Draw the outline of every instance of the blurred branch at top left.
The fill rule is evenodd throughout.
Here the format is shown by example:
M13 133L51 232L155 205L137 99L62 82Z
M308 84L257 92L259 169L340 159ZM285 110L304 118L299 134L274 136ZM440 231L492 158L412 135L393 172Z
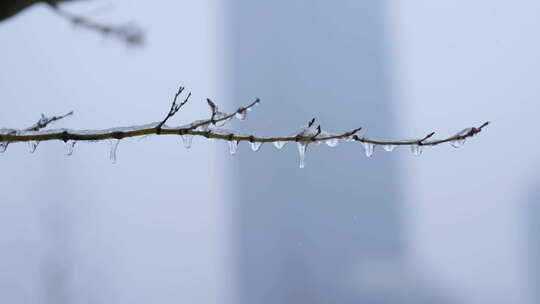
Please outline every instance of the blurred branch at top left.
M100 34L104 36L109 36L124 42L127 46L142 46L144 43L144 32L138 27L130 23L116 24L106 24L94 21L91 19L81 15L75 14L63 9L61 6L62 3L71 2L80 2L77 0L0 0L0 23L20 13L35 4L44 4L51 8L56 15L68 21L74 25Z

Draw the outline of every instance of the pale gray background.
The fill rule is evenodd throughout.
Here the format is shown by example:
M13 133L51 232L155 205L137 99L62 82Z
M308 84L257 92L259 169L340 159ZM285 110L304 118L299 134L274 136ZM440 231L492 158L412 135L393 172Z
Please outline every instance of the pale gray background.
M28 154L25 144L12 145L0 158L0 299L10 303L194 302L199 303L334 303L366 301L376 303L535 303L540 300L538 258L540 248L537 159L540 146L535 142L540 56L540 44L537 36L539 3L532 1L382 1L176 1L142 2L129 0L68 5L64 7L106 21L134 20L147 31L147 43L144 49L127 49L123 44L69 25L39 5L0 25L0 49L4 59L0 68L0 127L26 127L35 122L41 112L56 114L75 109L76 115L60 125L73 128L102 128L156 121L162 117L178 84L184 84L195 93L193 102L174 120L178 123L204 117L208 110L202 99L209 96L230 110L259 96L264 100L248 121L234 126L261 134L290 133L315 115L327 130L337 132L363 125L367 134L383 138L411 138L436 130L442 137L489 119L494 124L457 151L448 145L427 149L419 159L403 148L389 154L376 149L374 158L366 159L359 145L343 144L336 148L316 147L307 152L307 168L298 170L296 149L292 144L279 151L268 145L255 154L243 143L238 154L230 157L223 143L195 139L192 150L185 150L175 136L120 142L117 165L109 164L107 144L80 144L72 156L64 156L62 142L42 143L34 155Z

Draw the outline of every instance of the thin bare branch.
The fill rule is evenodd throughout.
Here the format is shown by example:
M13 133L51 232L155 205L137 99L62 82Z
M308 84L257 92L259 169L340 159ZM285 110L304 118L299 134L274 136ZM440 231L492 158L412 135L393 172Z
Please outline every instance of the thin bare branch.
M4 149L9 144L15 142L37 142L53 140L72 141L94 141L125 138L155 134L160 135L192 135L238 143L242 141L253 143L272 143L297 142L304 145L315 142L328 142L338 140L342 140L388 146L433 146L448 142L463 141L481 132L490 122L486 122L479 126L465 129L452 136L442 139L431 139L435 133L433 132L419 139L391 141L378 140L365 137L360 137L356 134L363 128L357 128L337 135L333 135L323 131L320 125L315 128L315 117L307 123L307 127L289 136L260 137L253 135L245 135L232 131L217 128L218 123L224 123L235 117L242 120L245 118L245 114L261 101L257 98L254 102L231 113L225 114L218 111L218 106L208 98L207 102L213 112L209 119L200 120L187 125L176 127L169 127L165 123L179 111L189 100L191 93L179 104L178 99L184 90L184 86L179 88L175 95L169 111L163 120L158 123L135 126L115 128L103 130L89 130L81 131L64 129L50 130L45 131L41 130L49 124L72 115L72 111L62 116L55 116L48 118L44 116L33 126L24 130L0 129L0 143Z
M144 43L144 34L142 30L134 25L129 23L115 25L98 23L82 16L71 13L60 8L58 4L50 5L58 15L70 21L73 25L78 26L100 33L105 36L109 35L124 41L128 46L142 46Z

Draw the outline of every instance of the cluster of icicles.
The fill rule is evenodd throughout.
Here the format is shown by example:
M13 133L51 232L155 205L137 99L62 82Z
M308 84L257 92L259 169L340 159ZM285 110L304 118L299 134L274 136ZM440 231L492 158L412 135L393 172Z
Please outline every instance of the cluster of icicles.
M320 132L313 124L307 126L292 134L290 137L315 138L315 141L297 141L296 143L299 155L299 167L304 169L305 163L305 157L308 145L320 144L323 142L330 147L336 147L340 140L348 142L356 141L353 136L340 139L334 138L323 140L317 140L317 138L326 138L334 135L322 130ZM91 130L75 131L79 134L101 134L119 131L130 131L156 127L158 122L149 124L137 126L107 129L108 130ZM203 132L210 131L216 134L222 134L227 135L233 133L240 136L239 133L219 128L225 125L226 121L221 121L211 126L207 124L198 127L194 130ZM109 157L113 164L117 162L117 150L121 139L107 139L109 146ZM366 156L371 158L377 145L367 142L362 142L363 148ZM185 148L189 149L192 145L194 135L190 134L184 134L180 136ZM73 140L68 140L64 142L66 155L72 155L77 141ZM239 141L235 140L226 140L231 155L237 153ZM18 134L35 134L52 133L66 131L66 129L57 130L39 131L17 131ZM421 156L424 145L410 144L410 149L414 156ZM39 143L38 141L28 141L27 144L30 153L34 153ZM451 146L458 148L462 146L465 142L465 138L461 138L450 142ZM259 151L263 143L255 141L249 143L252 151ZM282 149L287 143L287 141L276 141L271 143L278 149ZM246 120L247 110L236 114L236 118L240 120ZM394 150L397 145L388 144L381 147L386 151L390 152ZM5 152L9 143L5 142L0 142L0 153ZM462 136L469 133L471 129L467 128L456 134L456 137ZM12 133L16 130L8 129L1 129L0 134L5 134ZM202 122L198 121L180 128L188 128L192 125ZM207 140L214 141L213 137Z

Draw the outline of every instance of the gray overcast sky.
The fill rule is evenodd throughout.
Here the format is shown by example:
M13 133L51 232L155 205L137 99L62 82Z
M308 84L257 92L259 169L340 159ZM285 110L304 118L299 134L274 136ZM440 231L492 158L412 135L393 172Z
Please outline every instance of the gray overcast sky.
M0 292L5 300L12 303L113 302L145 303L184 299L199 303L217 303L225 299L229 280L223 278L228 241L223 182L224 174L219 161L224 155L225 147L196 139L191 150L184 149L178 137L123 141L118 148L118 164L110 165L107 144L79 144L70 158L66 156L61 142L42 143L34 155L27 154L26 145L12 145L2 157L2 174L0 181L3 191L0 218L1 233ZM32 8L0 26L3 61L0 77L0 89L3 108L0 117L2 126L24 127L33 123L41 112L53 115L75 109L75 116L62 122L61 128L102 128L151 122L162 119L179 84L186 85L194 94L194 102L186 106L175 122L179 124L206 117L208 110L203 99L208 96L225 103L220 74L220 7L218 1L201 1L182 3L174 1L162 2L115 1L110 9L105 2L65 5L66 9L84 13L106 5L101 13L89 14L104 22L134 21L147 31L148 45L141 49L128 49L120 43L72 26L41 5Z
M538 244L539 234L530 228L530 222L540 221L536 200L540 145L534 141L539 107L540 45L538 36L540 4L536 1L385 1L381 8L386 56L395 136L409 138L435 131L444 136L489 119L494 124L458 151L447 145L426 150L419 159L407 151L396 149L397 177L402 199L397 202L403 211L404 263L453 296L456 303L536 303L532 290L540 284L531 266L530 244ZM247 151L247 145L232 161L226 153L225 145L196 139L192 150L183 149L177 138L163 138L120 143L118 165L109 164L107 144L80 144L71 158L64 155L62 143L42 143L34 155L27 154L25 145L13 145L0 157L2 198L0 208L0 292L13 303L82 302L140 302L188 299L193 302L217 303L234 297L236 271L231 256L236 240L232 232L233 195L226 180L242 184L242 179L223 171L224 163L239 161ZM64 128L97 128L144 123L161 119L178 84L182 83L194 92L194 100L212 97L231 109L250 100L252 91L238 101L232 86L230 27L230 3L215 0L191 1L125 1L113 1L113 9L95 15L98 20L111 21L132 20L147 30L148 46L139 50L126 49L123 44L71 26L43 7L36 7L0 25L0 45L4 60L0 72L0 127L24 127L35 122L41 112L55 114L75 110L75 116L61 123ZM177 121L198 119L209 110L203 102L194 102L182 112ZM106 1L65 7L70 10L88 13ZM376 150L374 160L365 160L358 146L358 157L350 162L383 162L388 157ZM340 30L341 16L331 15L327 19L333 30ZM365 125L367 134L391 135L372 125ZM299 122L303 121L302 101L295 101ZM317 166L315 152L307 157L307 167ZM271 103L259 107L256 111L275 111ZM296 167L296 155L287 158L291 167ZM326 124L339 125L329 117Z

